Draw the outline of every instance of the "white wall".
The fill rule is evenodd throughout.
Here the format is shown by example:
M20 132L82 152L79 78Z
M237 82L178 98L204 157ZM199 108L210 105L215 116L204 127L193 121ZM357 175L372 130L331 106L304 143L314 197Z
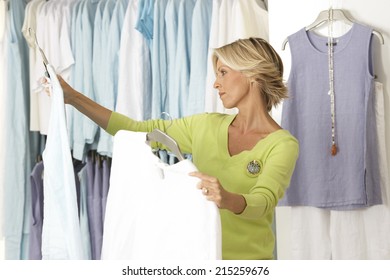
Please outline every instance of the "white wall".
M287 43L286 49L282 52L282 44L287 36L312 23L316 18L320 11L328 9L331 4L334 9L338 8L343 9L348 16L361 23L368 25L372 27L383 35L385 44L380 46L379 40L374 37L374 65L375 73L378 81L384 84L386 135L386 143L389 143L390 135L390 102L389 97L390 89L390 85L389 81L390 77L390 54L390 25L388 17L390 9L390 1L386 0L374 0L370 1L362 0L335 0L331 1L327 0L268 0L270 42L278 52L283 60L285 67L285 79L287 80L291 65L290 51ZM289 207L278 207L276 211L277 244L278 250L278 259L291 259L291 245L290 234L291 230L290 219L291 212ZM280 123L281 110L281 106L272 113L276 120ZM387 161L390 157L390 145L386 147L387 153Z

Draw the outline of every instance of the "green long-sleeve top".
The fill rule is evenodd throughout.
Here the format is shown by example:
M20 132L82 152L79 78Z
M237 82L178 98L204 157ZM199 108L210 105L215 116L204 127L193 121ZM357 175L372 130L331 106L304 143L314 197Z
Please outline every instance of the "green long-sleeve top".
M275 236L272 227L275 207L288 186L298 157L299 147L297 140L287 130L281 129L270 134L261 140L250 150L231 156L228 150L228 128L236 116L217 113L204 113L173 120L159 120L137 121L115 112L111 116L106 131L112 135L121 130L149 132L156 128L162 130L176 140L182 152L192 154L193 162L199 171L206 174L217 178L225 189L230 192L242 194L246 201L246 209L240 214L235 214L225 209L220 209L222 232L222 259L234 259L238 260L251 259L274 259Z

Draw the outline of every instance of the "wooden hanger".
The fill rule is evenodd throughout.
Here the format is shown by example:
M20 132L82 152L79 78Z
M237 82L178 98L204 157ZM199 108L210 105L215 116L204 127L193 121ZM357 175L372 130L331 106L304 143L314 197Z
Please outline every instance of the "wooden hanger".
M315 21L309 25L305 27L306 31L309 31L321 26L325 23L327 23L329 18L329 14L331 9L327 10L325 10L321 11ZM333 15L333 20L336 21L342 21L347 24L352 25L356 22L355 21L346 16L346 15L342 9L332 9ZM383 46L384 40L383 36L380 32L373 30L373 34L377 36ZM282 50L285 50L285 47L288 42L288 38L286 38L283 42L282 46Z

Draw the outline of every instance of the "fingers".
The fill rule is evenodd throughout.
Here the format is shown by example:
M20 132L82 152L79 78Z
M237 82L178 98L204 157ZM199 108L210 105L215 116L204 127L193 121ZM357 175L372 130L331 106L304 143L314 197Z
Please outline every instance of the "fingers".
M61 85L66 84L65 80L63 79L61 75L57 74L57 77Z
M207 200L215 202L218 207L221 204L222 194L223 189L219 182L217 178L204 174L200 172L192 172L188 175L199 178L200 180L197 185L197 188L201 190L203 195L205 196Z
M210 193L210 186L206 186L205 182L203 181L199 181L197 185L197 188L202 191L203 194L205 195L209 195Z
M200 172L196 171L197 172L192 172L188 174L191 176L196 177L202 180L207 181L214 183L217 182L217 179L214 177L204 174Z
M50 96L50 79L45 77L41 77L39 80L39 82L43 88L45 93L49 96Z
M208 198L206 199L213 200L213 196L214 198L219 192L219 185L215 183L208 180L200 180L197 185L197 188L202 191L202 194Z
M214 177L204 174L200 172L192 172L188 175L199 178L200 180L197 185L197 188L201 190L203 195L205 196L207 200L214 202L218 208L220 208L222 204L224 190L218 179Z

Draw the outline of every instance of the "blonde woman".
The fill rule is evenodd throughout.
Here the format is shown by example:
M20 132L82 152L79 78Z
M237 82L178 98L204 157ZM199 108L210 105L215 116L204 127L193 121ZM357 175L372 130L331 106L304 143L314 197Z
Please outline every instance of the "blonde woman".
M257 38L241 39L220 48L215 49L212 58L216 75L215 86L225 108L238 108L238 114L204 113L167 121L161 120L136 121L101 106L73 89L59 77L64 93L64 100L91 119L113 136L119 130L150 132L156 128L163 130L176 140L182 152L192 154L193 162L199 171L189 174L200 179L198 187L207 199L214 202L220 210L222 229L222 251L223 259L274 259L275 236L272 227L275 207L288 186L298 157L299 147L297 140L287 131L281 128L272 118L269 113L273 107L287 97L287 90L283 82L283 64L275 50L265 40Z

